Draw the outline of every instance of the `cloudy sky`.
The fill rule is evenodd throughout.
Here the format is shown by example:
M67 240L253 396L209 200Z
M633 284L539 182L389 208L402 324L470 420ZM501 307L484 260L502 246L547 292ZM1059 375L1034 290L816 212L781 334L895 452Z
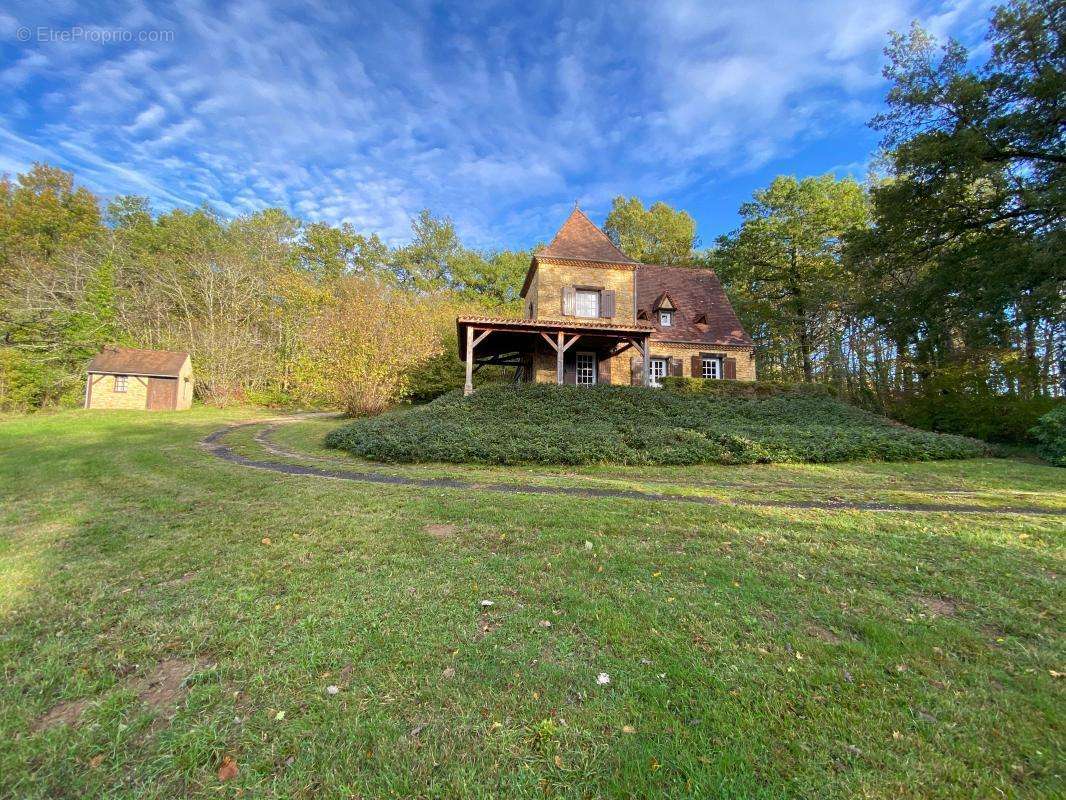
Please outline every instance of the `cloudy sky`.
M886 88L880 75L887 30L904 28L915 18L937 33L980 44L991 4L983 0L741 0L637 2L267 3L254 0L167 3L34 1L0 9L0 172L19 173L35 160L59 164L101 194L149 195L156 210L207 203L228 216L277 205L304 219L345 220L394 241L407 238L410 217L423 207L453 217L467 241L482 246L527 246L550 237L575 201L600 222L617 193L664 200L693 212L704 244L737 225L736 207L778 173L863 175L878 138L865 124L880 107Z

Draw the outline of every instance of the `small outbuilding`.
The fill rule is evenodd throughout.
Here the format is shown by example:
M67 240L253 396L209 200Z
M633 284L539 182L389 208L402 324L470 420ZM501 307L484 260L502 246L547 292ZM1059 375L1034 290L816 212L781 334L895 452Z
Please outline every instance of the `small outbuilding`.
M108 346L89 363L84 408L111 409L185 410L191 407L193 391L193 376L190 355L184 352L133 349Z

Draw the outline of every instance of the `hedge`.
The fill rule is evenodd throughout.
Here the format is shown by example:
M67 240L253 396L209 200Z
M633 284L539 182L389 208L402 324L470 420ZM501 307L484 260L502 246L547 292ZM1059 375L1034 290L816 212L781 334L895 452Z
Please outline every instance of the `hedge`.
M975 457L991 454L987 445L971 439L915 430L841 402L825 394L777 389L775 395L754 399L716 395L717 389L675 384L665 390L618 386L582 387L528 384L487 386L468 398L454 392L426 405L351 422L327 435L327 445L367 458L387 462L441 462L507 464L671 464L844 461L849 460L922 460Z

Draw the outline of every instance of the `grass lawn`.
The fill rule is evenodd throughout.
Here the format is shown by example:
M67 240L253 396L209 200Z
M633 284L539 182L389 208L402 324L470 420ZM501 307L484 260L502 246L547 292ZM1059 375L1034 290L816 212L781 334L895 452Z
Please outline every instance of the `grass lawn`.
M972 512L972 506L1066 509L1066 470L1006 459L927 463L635 468L475 468L450 465L372 467L321 447L321 436L340 422L316 419L284 424L264 443L262 426L237 429L225 438L234 451L261 459L484 481L686 492L733 500L828 498L970 506L971 513L830 511L392 486L278 474L225 463L198 443L227 422L268 416L266 412L196 410L184 413L81 412L0 419L0 797L753 797L1061 797L1064 753L1063 516Z

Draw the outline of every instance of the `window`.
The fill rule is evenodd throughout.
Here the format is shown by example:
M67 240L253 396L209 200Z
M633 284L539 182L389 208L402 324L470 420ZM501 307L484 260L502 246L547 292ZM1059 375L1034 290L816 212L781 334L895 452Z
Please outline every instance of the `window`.
M661 387L663 378L667 375L667 359L663 358L651 358L649 364L649 371L650 385L654 387Z
M720 379L722 376L721 359L716 357L705 357L702 358L701 367L701 377L707 379Z
M584 290L578 289L575 293L575 316L595 318L600 316L600 295L599 291L593 290Z
M127 388L128 376L124 375L116 375L114 379L114 392L123 393L127 392Z
M582 386L588 386L595 385L597 381L597 360L594 353L584 352L578 352L576 355L576 384Z
M664 327L668 327L672 326L673 313L674 312L670 311L663 310L659 312L659 321L660 325Z

